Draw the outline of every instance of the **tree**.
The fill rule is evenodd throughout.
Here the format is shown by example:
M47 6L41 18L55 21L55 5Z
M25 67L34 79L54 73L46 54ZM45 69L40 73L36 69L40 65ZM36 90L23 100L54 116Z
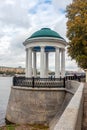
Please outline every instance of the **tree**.
M75 59L78 64L78 66L84 69L87 69L87 0L74 0L71 4L67 6L66 13L67 13L66 16L68 18L67 25L67 36L69 40L68 52L69 56L71 56L72 59Z

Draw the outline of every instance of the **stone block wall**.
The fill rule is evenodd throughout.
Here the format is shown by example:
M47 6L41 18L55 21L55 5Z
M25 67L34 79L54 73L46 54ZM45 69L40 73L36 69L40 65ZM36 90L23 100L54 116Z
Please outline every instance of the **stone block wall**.
M11 122L19 124L21 123L25 124L23 123L35 124L33 123L49 124L49 122L53 119L56 114L60 109L65 97L66 93L64 88L35 88L19 87L12 87L7 108L6 117L7 120Z

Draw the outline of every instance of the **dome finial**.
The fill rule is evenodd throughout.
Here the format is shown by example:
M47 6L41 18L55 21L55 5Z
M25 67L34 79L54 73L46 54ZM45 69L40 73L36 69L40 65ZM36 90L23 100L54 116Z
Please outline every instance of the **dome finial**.
M52 30L51 29L47 27L43 27L42 29L41 27L41 30L46 29Z

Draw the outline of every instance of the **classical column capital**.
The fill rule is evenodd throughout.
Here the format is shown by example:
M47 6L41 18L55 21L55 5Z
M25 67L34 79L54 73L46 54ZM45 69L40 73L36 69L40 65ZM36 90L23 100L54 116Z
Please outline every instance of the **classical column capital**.
M62 48L59 50L64 51L65 51L65 48Z
M40 48L45 48L45 46L40 46Z
M36 54L36 51L32 51L33 54Z
M30 47L27 49L32 51L32 49L34 48Z
M60 48L59 47L55 47L56 50Z
M42 52L43 50L44 52L45 46L40 46Z

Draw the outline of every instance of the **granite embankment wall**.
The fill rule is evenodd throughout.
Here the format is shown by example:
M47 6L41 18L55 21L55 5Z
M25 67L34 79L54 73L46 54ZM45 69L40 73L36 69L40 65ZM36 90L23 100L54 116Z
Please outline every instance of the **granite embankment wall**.
M45 124L49 125L50 129L51 130L81 130L82 109L83 100L83 84L76 81L70 81L66 82L66 88L31 88L15 86L16 87L12 86L11 89L11 91L7 108L6 115L6 119L11 122L19 124L27 124L25 123L34 124Z
M75 82L77 81L73 81L70 83L72 87L71 88L72 91L75 92L74 96L73 96L68 105L62 114L60 118L58 117L60 116L56 117L55 118L55 123L51 121L50 128L50 130L81 130L82 123L83 107L83 92L84 84L82 83L78 84L78 83ZM75 88L77 87L78 89L76 90Z
M14 123L42 123L40 124L44 123L49 124L49 122L53 119L56 114L60 109L64 101L66 94L66 92L64 88L34 88L20 87L16 87L12 86L9 100L7 108L6 117L7 120Z

